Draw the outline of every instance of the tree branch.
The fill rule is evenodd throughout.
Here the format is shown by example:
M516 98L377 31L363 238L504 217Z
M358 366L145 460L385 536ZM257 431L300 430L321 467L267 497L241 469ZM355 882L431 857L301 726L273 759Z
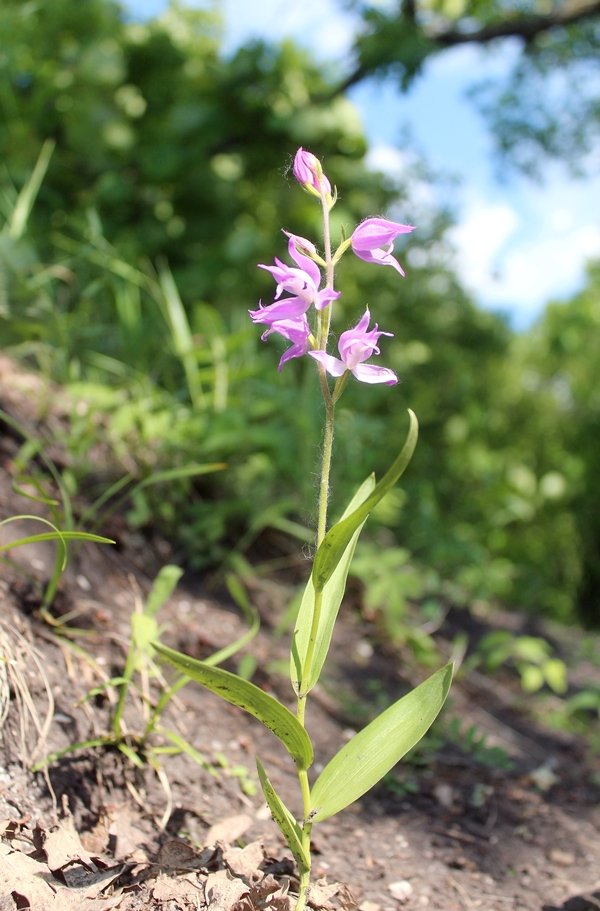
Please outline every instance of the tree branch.
M566 3L552 14L542 15L527 15L511 17L502 22L494 23L472 32L463 32L452 30L426 34L434 43L443 48L470 42L484 44L501 37L522 37L527 44L540 34L557 27L563 27L591 17L600 13L600 0L579 0L579 2Z
M555 28L564 27L600 14L600 0L569 0L551 14L514 15L502 21L483 26L475 31L462 31L455 28L446 30L432 28L422 29L422 37L431 43L434 51L469 43L484 45L499 38L520 37L528 44L538 36ZM351 75L334 91L334 95L340 94L372 73L376 71L376 67L359 65ZM415 23L414 16L409 16L415 0L406 0L403 9L404 15L413 27Z

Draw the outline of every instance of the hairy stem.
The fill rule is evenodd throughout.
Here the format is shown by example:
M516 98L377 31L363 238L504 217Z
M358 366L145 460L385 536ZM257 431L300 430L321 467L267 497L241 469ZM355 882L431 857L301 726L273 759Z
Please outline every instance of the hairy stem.
M303 911L306 904L310 882L311 869L300 870L300 886L298 899L296 906L295 911ZM303 846L308 857L310 858L310 839L312 827L312 823L305 822L303 827L302 840Z
M323 446L323 454L319 498L319 510L317 532L317 548L321 544L326 532L327 524L327 511L329 491L329 480L334 430L334 407L324 368L319 367L319 377L326 410ZM323 234L326 269L326 287L333 287L334 281L334 268L331 245L330 214L329 204L323 192L321 198L323 217ZM330 326L332 302L319 313L319 348L326 352Z
M329 386L325 369L318 364L318 374L325 407L325 419L317 528L317 549L321 544L327 532L327 515L329 492L329 482L333 444L335 404ZM310 859L310 841L312 826L310 819L311 806L310 789L307 770L298 772L303 801L303 809L304 819L302 831L302 842L309 865L307 869L301 869L299 894L295 911L303 911L306 905L311 876ZM323 592L315 593L315 602L311 625L310 636L300 684L300 691L297 701L297 718L304 728L307 693L319 625ZM322 190L321 197L323 213L323 230L326 276L326 287L333 287L334 277L334 266L331 247L330 221L329 216L330 206L325 194ZM332 304L329 305L318 313L317 324L317 341L319 350L326 351L329 336Z

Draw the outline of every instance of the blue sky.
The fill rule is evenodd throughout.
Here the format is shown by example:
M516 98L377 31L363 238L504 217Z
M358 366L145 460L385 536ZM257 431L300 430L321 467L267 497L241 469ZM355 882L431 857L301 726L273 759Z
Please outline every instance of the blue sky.
M359 110L371 148L371 164L394 173L406 166L407 150L402 147L403 128L409 124L413 143L434 167L460 178L449 198L458 219L451 236L456 252L456 266L463 280L483 306L508 312L516 329L526 327L535 319L548 299L571 295L582 286L586 259L600 256L600 178L583 181L572 180L561 166L547 167L542 186L508 172L500 182L491 140L484 123L464 94L475 79L506 72L515 49L506 45L492 56L476 48L460 47L433 59L408 95L401 95L392 83L371 80L354 88L349 96ZM335 0L304 0L301 4L284 0L223 0L215 5L222 11L225 24L225 52L231 52L248 38L260 36L274 41L290 35L324 61L346 61L358 18ZM160 14L167 0L125 0L125 5L137 19ZM212 7L210 0L186 0L189 5Z

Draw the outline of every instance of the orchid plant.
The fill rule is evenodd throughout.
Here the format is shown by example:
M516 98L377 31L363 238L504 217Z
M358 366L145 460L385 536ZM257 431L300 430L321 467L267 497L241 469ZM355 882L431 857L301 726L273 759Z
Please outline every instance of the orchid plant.
M357 539L371 510L393 487L406 468L416 446L418 427L415 415L410 411L408 437L396 461L378 483L371 475L358 490L339 521L328 528L328 495L334 433L335 407L351 375L362 383L395 385L399 379L391 369L369 361L379 353L378 340L388 334L375 327L369 329L371 317L368 307L356 325L339 336L338 357L328 352L332 308L341 295L334 287L335 268L350 246L355 255L367 262L390 266L404 276L403 269L392 254L395 237L412 232L413 227L378 217L367 218L333 251L329 217L337 197L317 157L302 148L295 155L293 175L322 208L323 224L322 256L312 241L286 231L291 266L276 258L274 265L260 264L277 282L274 302L249 312L254 323L266 326L262 340L275 333L292 343L280 359L279 370L291 359L309 355L315 362L325 407L325 417L315 556L295 625L290 656L290 678L296 701L295 713L247 680L154 642L155 650L183 673L259 719L281 740L296 764L303 813L297 819L276 792L261 762L257 757L258 774L267 803L298 865L300 887L295 911L302 911L309 897L311 869L311 834L313 826L347 807L372 787L421 739L439 713L449 689L453 670L450 664L438 671L372 721L333 757L311 786L309 771L313 761L313 746L304 724L308 695L321 676Z

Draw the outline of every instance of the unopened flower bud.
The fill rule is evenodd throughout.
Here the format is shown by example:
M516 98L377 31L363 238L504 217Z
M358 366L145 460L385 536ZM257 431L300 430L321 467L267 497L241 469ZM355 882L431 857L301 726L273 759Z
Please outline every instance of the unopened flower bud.
M301 148L299 148L295 156L293 168L294 174L297 180L307 189L312 189L320 196L322 192L326 194L331 194L331 186L329 180L323 172L320 161L311 153Z

